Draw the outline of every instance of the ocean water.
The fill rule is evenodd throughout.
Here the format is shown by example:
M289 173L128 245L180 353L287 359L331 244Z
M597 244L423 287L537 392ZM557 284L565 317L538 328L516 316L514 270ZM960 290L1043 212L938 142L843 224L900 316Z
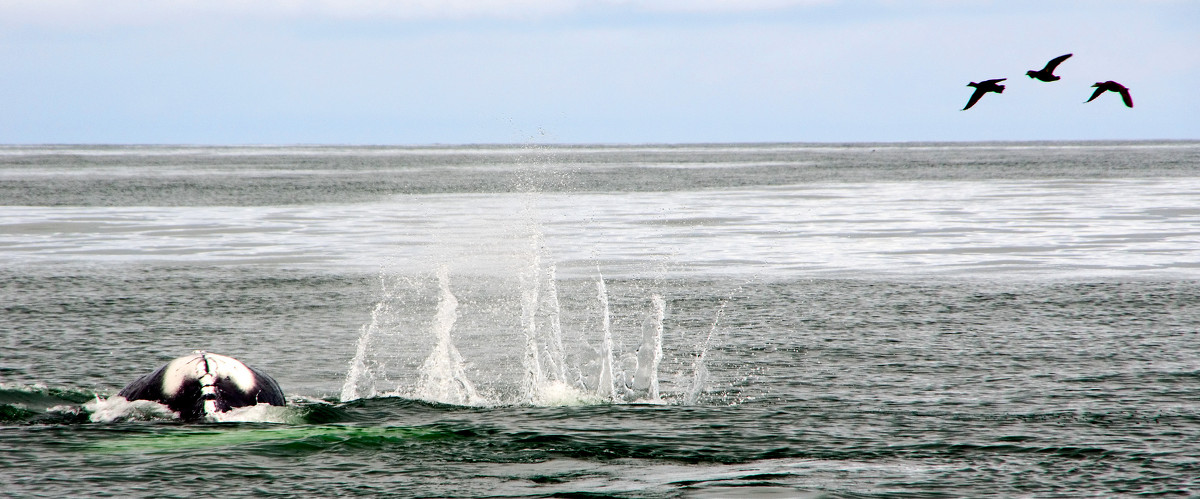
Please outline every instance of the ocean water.
M0 146L0 496L726 497L1066 497L1200 494L1200 143L1192 142L346 147ZM114 394L135 378L196 349L231 355L274 376L290 399L287 407L248 407L211 422L183 423L157 404L127 402Z

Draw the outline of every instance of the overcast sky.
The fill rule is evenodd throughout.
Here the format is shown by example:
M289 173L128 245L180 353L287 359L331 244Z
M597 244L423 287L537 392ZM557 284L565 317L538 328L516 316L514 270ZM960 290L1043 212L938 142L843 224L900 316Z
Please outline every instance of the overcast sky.
M974 0L395 0L0 0L0 143L355 144L791 142L1118 139L1200 139L1200 2L1185 0ZM1128 110L1113 93L1085 105L1094 82L1116 80L1130 88L1136 107ZM967 82L1008 77L1003 95L988 94L972 110L960 111L972 91ZM1068 51L1076 55L1059 66L1060 82L1041 83L1023 74Z

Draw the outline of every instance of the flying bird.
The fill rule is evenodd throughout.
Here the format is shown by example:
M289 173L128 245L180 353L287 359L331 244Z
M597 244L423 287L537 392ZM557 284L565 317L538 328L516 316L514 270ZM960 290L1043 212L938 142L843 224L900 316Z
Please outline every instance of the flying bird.
M1005 86L998 83L1006 80L1006 78L986 80L982 82L971 82L966 86L974 87L975 89L968 102L962 110L966 110L974 106L984 94L988 92L1003 93Z
M1069 53L1055 58L1048 62L1042 70L1030 70L1026 72L1028 77L1045 82L1050 82L1060 80L1059 76L1053 74L1058 65L1074 54Z
M1090 98L1085 103L1093 101L1102 94L1107 91L1118 92L1121 96L1124 103L1127 107L1132 108L1133 104L1128 88L1115 81L1098 82L1093 85L1096 89Z

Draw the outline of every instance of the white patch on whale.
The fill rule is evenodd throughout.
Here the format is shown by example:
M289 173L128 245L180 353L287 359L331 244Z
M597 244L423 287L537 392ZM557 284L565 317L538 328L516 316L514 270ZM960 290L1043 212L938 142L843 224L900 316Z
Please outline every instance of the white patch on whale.
M163 375L163 394L174 394L180 391L186 379L199 379L203 390L215 390L214 386L216 379L213 373L218 373L223 377L229 378L241 391L251 391L255 386L254 373L244 364L237 360L227 356L199 351L191 355L175 359L168 363Z

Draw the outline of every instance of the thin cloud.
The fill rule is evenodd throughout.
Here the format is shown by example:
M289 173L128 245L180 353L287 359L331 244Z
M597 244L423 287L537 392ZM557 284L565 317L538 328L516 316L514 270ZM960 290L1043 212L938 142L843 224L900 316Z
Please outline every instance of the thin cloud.
M328 19L357 20L385 19L400 21L482 19L543 19L583 12L611 11L615 12L713 14L764 11L831 3L836 0L444 0L258 0L250 2L238 0L109 0L102 2L91 0L6 0L0 3L0 24L23 26L101 28L108 26L137 26L193 20L197 16L220 19L257 19L261 20Z

